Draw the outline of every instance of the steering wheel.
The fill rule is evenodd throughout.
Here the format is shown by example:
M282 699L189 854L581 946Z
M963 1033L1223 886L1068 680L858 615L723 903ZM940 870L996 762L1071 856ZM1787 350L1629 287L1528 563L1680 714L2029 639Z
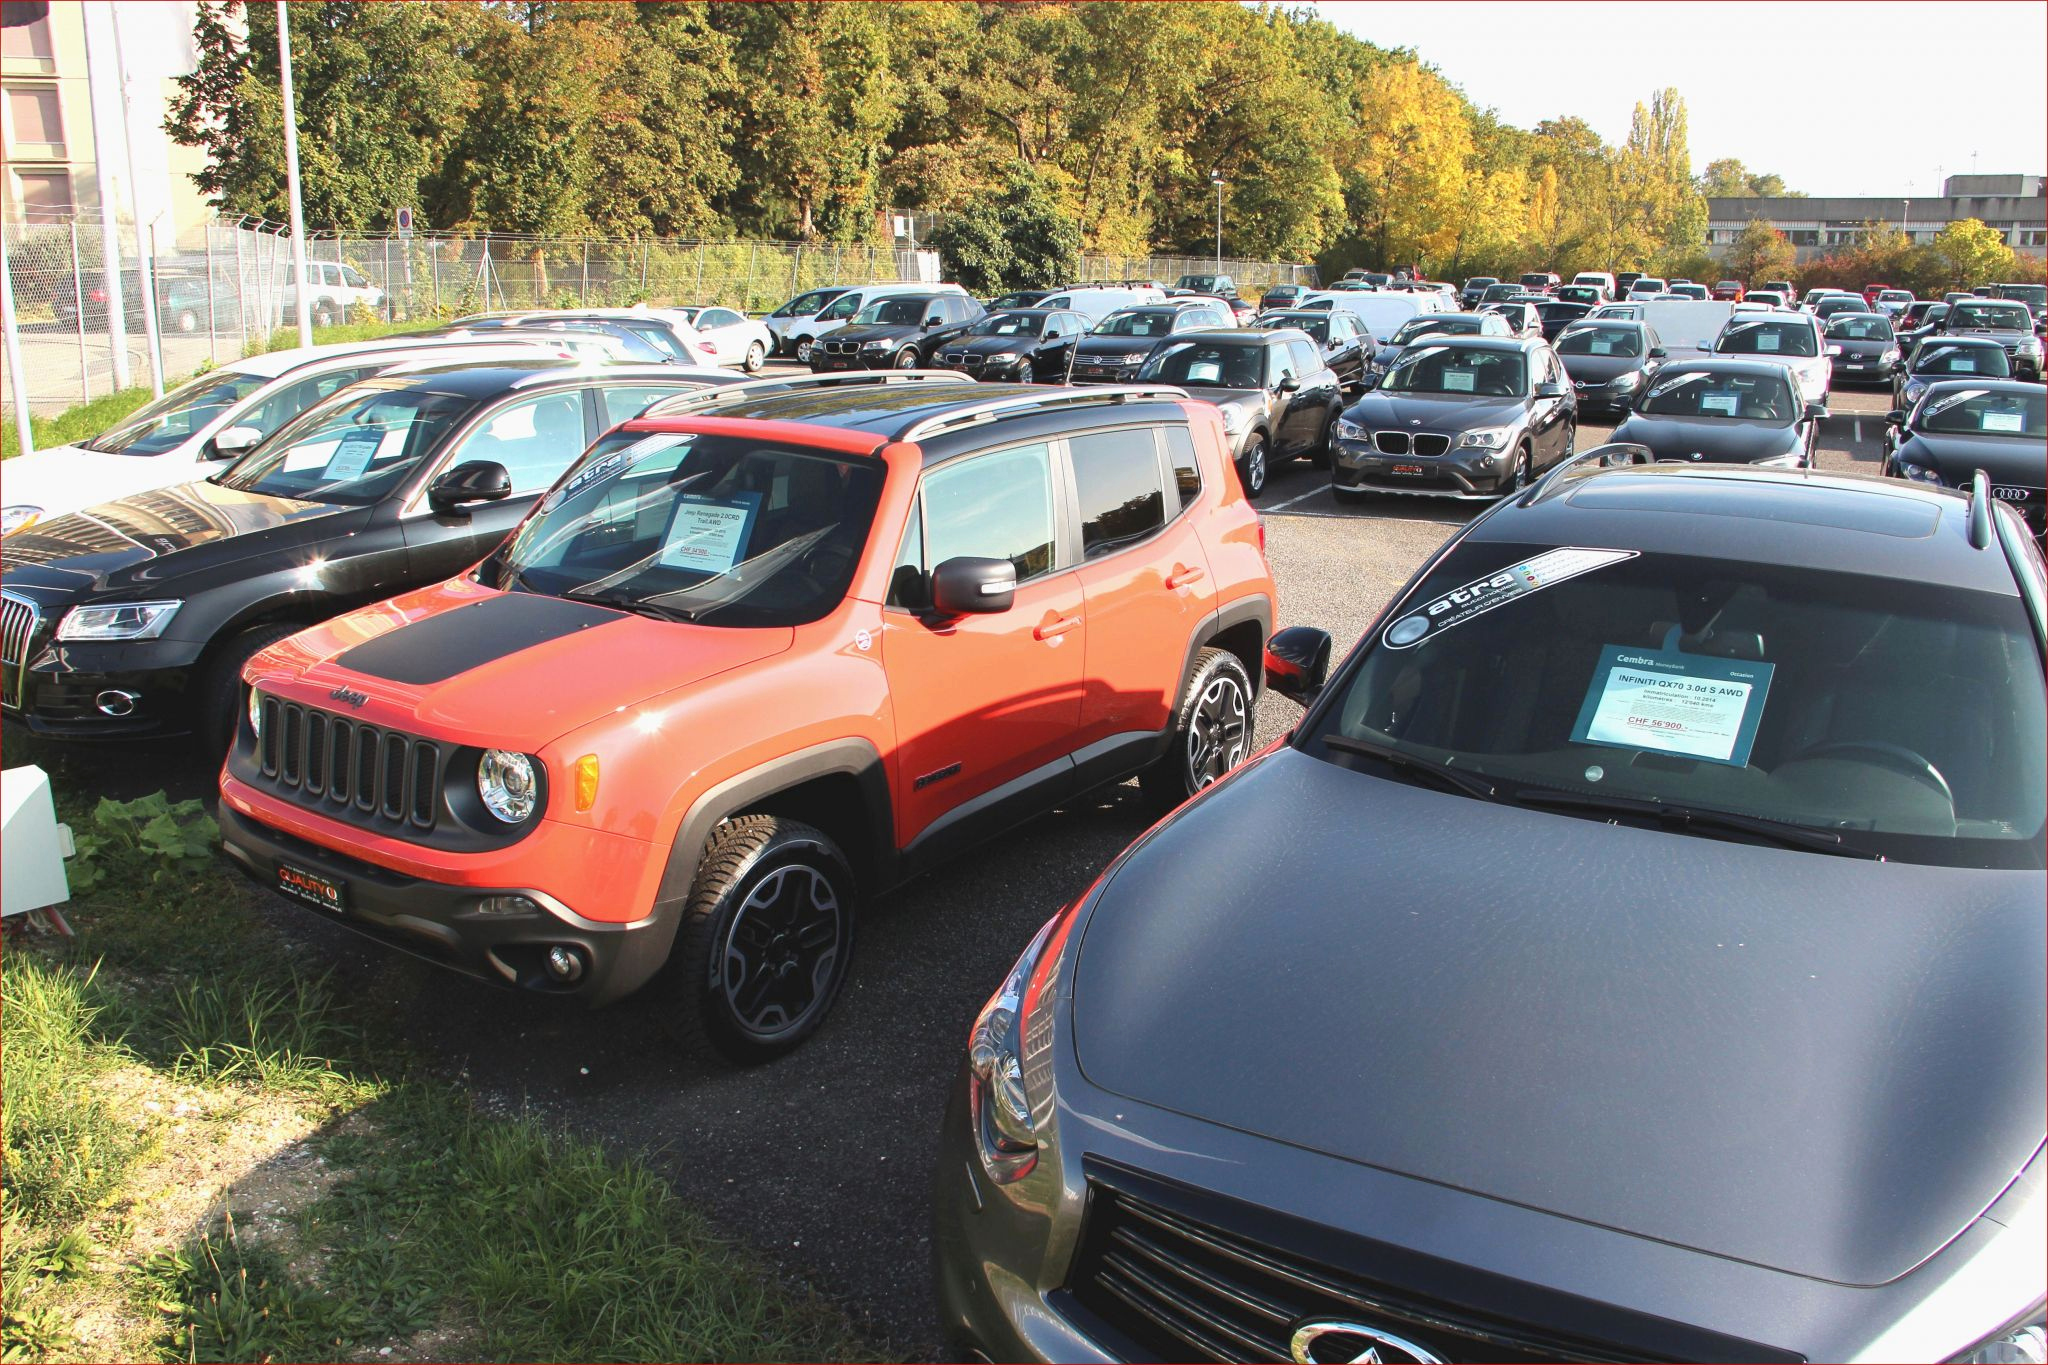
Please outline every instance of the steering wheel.
M1794 755L1795 762L1848 753L1860 753L1872 755L1884 761L1884 765L1930 785L1954 808L1954 795L1949 783L1934 764L1924 756L1904 746L1882 741L1854 740L1827 741L1807 748Z

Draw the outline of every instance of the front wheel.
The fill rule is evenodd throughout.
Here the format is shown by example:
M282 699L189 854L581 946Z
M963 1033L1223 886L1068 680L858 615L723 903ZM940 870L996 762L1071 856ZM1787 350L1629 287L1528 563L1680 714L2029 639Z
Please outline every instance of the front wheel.
M760 1064L791 1051L818 1029L843 985L853 946L856 914L855 884L845 859L831 839L813 826L779 816L750 814L720 827L700 863L681 928L666 968L664 1023L681 1044L740 1065Z
M196 332L199 326L199 321L196 313L189 309L179 310L175 318L175 326L180 333L190 334Z
M282 623L256 627L230 639L220 649L209 666L197 697L199 711L194 724L208 762L218 763L227 755L234 741L242 713L241 677L244 668L252 658L273 644L299 632L304 626L297 623Z
M894 360L894 368L898 370L912 370L918 368L918 355L915 347L906 347L898 352Z
M744 368L748 373L756 373L761 370L765 362L765 350L762 344L757 341L748 346L743 362Z
M1199 652L1194 670L1177 708L1171 742L1165 754L1140 774L1141 789L1163 808L1175 807L1225 775L1248 755L1252 729L1253 687L1243 664L1229 651L1211 648Z
M1266 483L1268 460L1266 438L1261 434L1254 434L1237 462L1239 475L1247 496L1256 496L1262 492Z

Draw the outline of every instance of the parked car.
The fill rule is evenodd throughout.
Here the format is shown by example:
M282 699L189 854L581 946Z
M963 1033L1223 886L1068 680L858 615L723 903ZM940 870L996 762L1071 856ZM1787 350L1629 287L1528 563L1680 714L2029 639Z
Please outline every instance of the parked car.
M966 331L967 327L985 315L980 304L963 293L924 293L884 294L854 316L848 324L813 346L811 365L813 372L888 368L907 370L924 366L932 353Z
M2048 285L2038 283L2003 283L1993 286L1993 298L2016 300L2025 303L2034 317L2038 331L2048 314Z
M1500 283L1496 277L1480 276L1468 278L1464 283L1459 296L1461 305L1467 309L1475 308L1484 298L1486 291Z
M1300 626L1269 642L1269 684L1308 708L1281 740L1143 835L1036 934L968 1030L932 1162L936 1287L945 1358L1011 1361L2027 1360L2042 1342L2044 764L2041 561L1995 505L1986 546L1963 495L1855 477L1632 465L1605 450L1454 533L1324 685L1329 636Z
M1287 328L1305 332L1320 348L1324 362L1336 376L1342 391L1348 393L1363 389L1374 342L1352 315L1344 311L1282 310L1261 314L1252 325L1263 330Z
M1950 305L1971 300L1980 296L1974 291L1966 291L1956 290L1945 293L1942 301Z
M221 782L223 844L252 879L355 931L488 981L599 1005L649 985L662 995L661 1023L687 1044L745 1064L787 1053L818 1028L843 984L865 903L906 879L1096 786L1136 775L1161 807L1207 786L1249 751L1256 670L1276 599L1254 512L1226 467L1226 439L1214 409L1166 389L1066 391L922 383L843 390L797 379L782 396L688 399L599 440L505 544L470 572L326 623L256 657L245 670L247 711ZM371 743L402 760L387 771L334 761ZM330 748L296 750L288 741L317 733Z
M1049 289L1030 289L1011 292L985 302L984 306L991 314L1002 311L1037 308L1047 298L1060 291Z
M1824 405L1828 400L1832 370L1825 352L1821 323L1814 315L1774 314L1743 314L1731 316L1713 340L1701 348L1710 355L1749 356L1781 363L1794 374L1802 401Z
M1376 349L1368 368L1366 383L1375 385L1399 359L1407 347L1429 337L1442 336L1490 336L1507 337L1515 335L1506 317L1494 310L1474 313L1420 315L1404 323Z
M1593 305L1583 302L1552 300L1536 306L1541 333L1546 340L1554 340L1566 326L1583 318L1591 311Z
M962 372L978 380L1001 382L1068 383L1075 345L1089 329L1085 316L1069 311L1036 308L1006 310L988 314L933 352L931 362L935 367Z
M1744 298L1746 290L1742 282L1734 280L1721 280L1713 286L1711 294L1713 299L1723 301L1739 301Z
M1846 313L1868 313L1871 306L1858 294L1834 293L1822 297L1813 304L1810 311L1817 320L1824 323L1835 316Z
M777 319L773 314L767 321L782 338L782 350L801 363L812 364L816 341L846 326L858 315L883 299L909 295L926 296L945 292L966 299L965 290L955 284L933 285L893 283L889 284L857 286L844 290L809 317L792 317L784 320L780 329L773 326Z
M1628 303L1617 302L1598 306L1587 315L1587 321L1606 320L1642 320L1644 316L1644 304L1640 302Z
M1064 290L1040 300L1038 306L1080 312L1094 322L1099 322L1113 313L1129 308L1169 302L1170 295L1145 287L1101 286L1085 286Z
M486 317L456 322L438 334L452 339L473 340L558 336L573 349L584 341L602 340L605 344L593 353L605 361L638 364L679 363L669 350L672 343L657 339L642 328L608 318L585 316L571 318L551 313Z
M1340 498L1376 493L1415 494L1462 499L1493 499L1520 491L1541 473L1573 454L1578 411L1570 384L1550 347L1539 338L1460 337L1424 338L1410 345L1377 386L1345 410L1336 427L1333 491Z
M38 735L60 739L127 739L198 732L213 754L224 752L240 711L239 670L259 650L318 620L460 571L487 554L598 434L666 396L732 381L725 370L660 367L589 368L569 360L533 359L454 364L370 378L331 394L212 479L115 498L0 541L7 614L26 622L26 645L7 661L4 717Z
M1708 287L1690 282L1673 282L1668 287L1666 296L1682 300L1695 301L1708 301L1710 297Z
M1629 283L1623 299L1627 301L1640 302L1646 301L1668 292L1667 282L1654 277L1640 276Z
M1511 334L1524 337L1541 337L1543 320L1536 304L1521 300L1510 300L1483 305L1482 311L1499 314L1508 324Z
M1568 326L1554 342L1554 351L1572 384L1581 417L1601 412L1618 418L1626 414L1636 395L1658 375L1668 354L1653 327L1640 321L1586 319Z
M1226 274L1184 274L1175 282L1174 289L1228 298L1239 292L1233 278Z
M1890 290L1891 286L1880 283L1867 283L1860 291L1862 297L1869 308L1874 312L1879 295Z
M312 261L307 264L307 294L310 319L316 327L348 322L350 310L358 306L374 312L385 304L386 294L353 266L345 263ZM281 267L276 278L285 316L292 317L296 311L298 294L294 267Z
M209 285L209 277L157 270L153 274L159 327L165 332L192 333L213 326L232 332L240 321L241 296L229 279ZM46 299L56 321L68 330L80 326L81 309L86 328L104 328L108 324L107 291L104 272L92 271L75 279L68 276L52 283ZM141 336L144 328L140 272L132 266L120 270L125 326L132 336Z
M1623 285L1619 283L1615 275L1609 272L1583 271L1575 275L1571 283L1575 286L1591 286L1601 291L1602 298L1594 302L1604 302L1616 299Z
M1264 490L1271 463L1302 457L1321 468L1328 464L1332 428L1343 405L1339 379L1324 361L1318 344L1303 331L1288 329L1265 332L1221 329L1173 337L1157 349L1139 372L1140 383L1172 385L1217 406L1243 491L1254 497Z
M776 354L793 354L800 361L809 363L808 343L815 339L816 331L801 326L811 321L836 300L850 291L850 286L832 286L803 292L780 305L762 320L776 340ZM802 354L798 354L799 338L805 343Z
M219 472L285 423L344 386L385 371L458 359L482 362L521 357L568 356L572 351L562 337L509 334L472 342L433 336L392 337L368 342L298 348L234 360L194 378L93 437L8 459L1 482L0 535L9 535L101 501L186 482Z
M1616 291L1613 298L1618 302L1627 298L1637 280L1644 278L1640 272L1625 271L1615 273ZM1661 286L1657 292L1661 292Z
M2033 319L2025 304L2017 300L1999 300L1973 298L1953 305L1936 326L1941 336L1971 335L1992 337L2004 345L2016 378L2040 381L2043 375L2043 342L2035 333Z
M1810 466L1825 405L1804 401L1793 377L1784 366L1765 359L1716 357L1671 362L1637 395L1630 413L1611 435L1613 442L1645 446L1657 460L1691 463L1716 462L1793 469Z
M1896 317L1915 300L1910 291L1896 288L1886 288L1879 291L1874 304L1874 311L1882 313L1889 317Z
M1302 285L1287 283L1269 286L1262 293L1259 304L1260 311L1268 311L1290 307L1301 298L1308 290Z
M1825 351L1831 362L1831 384L1856 383L1891 385L1900 352L1888 318L1874 313L1837 313L1830 317L1825 328Z
M1791 281L1781 280L1765 281L1761 288L1780 294L1788 303L1799 296Z
M1562 301L1583 304L1589 308L1598 306L1609 300L1604 287L1593 284L1580 284L1574 283L1560 286L1555 292L1555 297Z
M1938 301L1916 299L1908 305L1894 322L1894 328L1904 341L1910 335L1937 324L1947 313L1949 305Z
M1995 379L2009 378L2012 374L2010 359L2001 343L1996 338L1967 336L1948 337L1934 336L1921 341L1911 349L1906 361L1894 370L1892 408L1909 409L1916 404L1930 384L1946 379L1967 376Z
M601 331L616 336L621 332L630 333L635 344L628 358L652 364L663 360L677 364L702 365L751 361L756 370L772 347L764 341L759 355L749 356L745 347L734 350L724 340L703 334L694 324L696 309L594 308L500 315L466 324L473 331L491 325L512 329L548 328L558 326L581 328L592 321L607 324ZM754 323L761 337L767 335L763 325Z
M1968 489L1980 470L1988 477L1990 498L2020 514L2034 537L2041 538L2048 529L2048 413L2044 413L2044 390L2016 379L1974 379L1940 380L1928 385L1910 411L1896 410L1888 414L1883 473L1921 483Z
M1553 271L1523 273L1519 278L1519 282L1525 289L1546 294L1555 289L1561 281L1559 276Z
M1742 302L1774 309L1791 309L1793 305L1791 296L1778 291L1763 289L1750 289L1745 292Z
M1480 297L1478 306L1483 307L1489 304L1517 299L1527 293L1526 287L1517 282L1504 282L1488 286Z
M694 329L700 343L709 344L708 363L739 366L749 373L757 373L776 349L777 337L763 322L749 318L737 310L720 306L684 306L662 311L677 315Z
M1145 362L1170 335L1232 326L1232 315L1220 300L1193 301L1177 298L1157 304L1121 310L1101 320L1080 339L1073 350L1071 373L1066 382L1082 384L1124 382L1136 378Z

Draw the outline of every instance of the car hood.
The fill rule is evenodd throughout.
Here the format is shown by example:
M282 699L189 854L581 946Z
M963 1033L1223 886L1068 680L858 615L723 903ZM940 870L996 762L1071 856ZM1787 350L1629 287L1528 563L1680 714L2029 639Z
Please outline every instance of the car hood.
M2044 877L2040 872L1979 871L1862 861L1689 836L1503 806L1379 779L1284 748L1250 765L1153 831L1110 880L1081 930L1071 1023L1086 1079L1109 1092L1267 1139L1709 1253L1853 1285L1892 1281L1952 1239L2002 1191L2042 1142L2044 1123Z
M138 493L44 522L0 541L0 558L8 584L75 593L104 590L171 590L181 576L230 564L267 552L281 540L299 544L306 537L305 522L332 518L328 534L345 534L370 517L370 508L297 500L234 490L204 480Z
M1559 358L1571 380L1579 384L1604 384L1622 375L1640 370L1645 362L1644 357L1582 354L1559 354Z
M788 649L795 634L789 628L733 629L664 621L544 595L496 592L466 579L456 579L353 612L307 630L260 656L250 675L264 686L264 669L279 669L299 699L318 705L335 689L345 688L367 698L357 713L363 720L463 742L534 748L594 721Z
M1648 415L1635 411L1614 431L1610 441L1644 444L1661 460L1747 463L1804 449L1802 438L1796 426L1753 419L1692 418Z
M1349 421L1374 429L1391 428L1453 433L1480 426L1503 425L1523 419L1525 399L1490 395L1393 394L1377 390L1367 393L1344 414Z
M1919 432L1911 435L1899 448L1898 459L1937 470L1951 485L1966 486L1977 470L1982 468L1993 483L2041 489L2048 474L2048 445L2038 439Z
M89 450L73 444L42 449L6 460L0 490L0 504L43 506L48 516L69 512L102 500L190 480L198 470L189 454L181 448L154 456L123 455Z

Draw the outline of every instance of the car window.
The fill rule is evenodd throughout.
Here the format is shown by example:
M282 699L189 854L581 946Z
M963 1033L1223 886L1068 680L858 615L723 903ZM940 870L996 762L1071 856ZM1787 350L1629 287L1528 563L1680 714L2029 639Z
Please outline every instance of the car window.
M746 321L743 317L732 309L708 309L702 316L698 325L701 327L712 328L736 325Z
M1323 368L1323 362L1315 346L1308 342L1300 340L1289 340L1288 347L1295 369L1296 377L1305 382L1318 371Z
M490 413L456 446L443 463L443 469L473 461L491 461L504 466L511 478L514 495L532 493L547 488L582 454L587 442L584 417L584 390L574 390L526 397Z
M1975 302L1958 302L1946 320L1951 330L1974 328L2017 330L2031 329L2031 315L2024 305Z
M1020 582L1045 574L1055 567L1055 541L1050 446L1038 443L971 457L938 467L925 475L921 486L924 503L925 566L927 571L953 557L970 556L1010 559Z
M1168 344L1147 361L1140 373L1141 378L1169 384L1196 387L1255 389L1263 387L1264 347L1255 344L1221 343L1198 340L1187 340Z
M1316 754L1320 735L1338 734L1491 779L1503 793L1533 788L1726 812L1832 831L1848 850L1916 863L2039 868L2043 865L2048 745L2040 654L2019 597L1893 578L1636 551L1583 551L1562 577L1550 578L1551 547L1465 542L1436 566L1332 686L1335 700L1304 747ZM1471 607L1470 599L1505 576L1541 585ZM1331 747L1328 760L1367 767ZM1519 704L1501 708L1509 687Z
M1094 328L1095 334L1109 336L1152 337L1168 335L1175 327L1182 315L1161 310L1134 310L1113 313Z
M1894 338L1889 322L1879 316L1859 314L1844 314L1829 322L1826 331L1827 338L1841 340L1860 340L1889 341Z
M218 477L217 482L229 488L287 498L358 505L377 502L395 490L406 477L475 407L474 399L429 391L372 386L346 389L289 423Z
M691 392L703 386L689 383L605 386L599 390L599 398L603 406L602 426L608 429L642 415L654 402L681 393Z
M1186 427L1168 426L1165 430L1166 446L1169 464L1172 469L1180 507L1184 509L1198 499L1201 489L1201 475L1190 431Z
M889 325L916 326L934 311L931 300L914 296L902 297L887 297L877 300L859 311L852 319L852 325Z
M1819 354L1814 327L1805 321L1745 320L1731 323L1722 333L1714 348L1717 353L1772 355L1795 357L1810 357Z
M1523 356L1517 352L1425 343L1405 349L1380 387L1391 392L1460 393L1496 396L1523 396L1529 392L1527 370Z
M815 290L800 295L775 310L771 316L781 317L808 316L815 313L836 295L831 290Z
M1077 436L1069 441L1085 559L1100 558L1148 536L1165 524L1165 497L1160 464L1151 429L1142 428Z
M138 456L159 455L180 445L231 407L272 382L272 378L238 371L220 370L201 376L149 404L100 435L80 443L85 449Z
M1928 340L1916 349L1912 368L1915 374L1953 374L1982 375L1986 377L2008 377L2011 373L2009 360L2002 347L1989 345L1967 346Z
M1662 376L1645 393L1638 410L1648 415L1784 421L1791 422L1802 412L1781 373L1733 373L1695 370Z
M1953 392L1928 395L1915 415L1914 429L1928 433L1959 434L2040 438L2048 429L2048 421L2044 421L2044 391L2036 387L2025 392L1995 391L1964 387Z
M352 267L343 266L341 274L344 282L350 287L365 288L369 286L369 281L361 274Z
M843 321L853 318L861 308L863 296L857 292L850 292L837 298L817 315L819 321Z
M234 425L252 427L266 436L315 404L347 386L377 373L382 366L375 364L365 364L331 371L287 384L237 416Z

